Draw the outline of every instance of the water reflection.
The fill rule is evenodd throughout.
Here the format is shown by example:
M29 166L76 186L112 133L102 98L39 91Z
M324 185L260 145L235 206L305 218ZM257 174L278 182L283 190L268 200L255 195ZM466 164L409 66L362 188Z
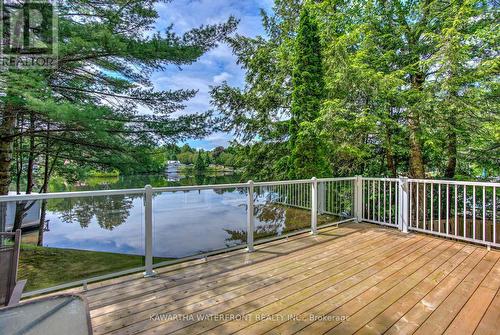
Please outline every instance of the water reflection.
M75 223L79 224L81 228L88 228L95 216L97 224L101 229L111 230L127 221L130 211L133 207L133 199L140 197L126 196L106 196L104 197L72 198L51 200L48 207L49 212L57 213L62 222L67 223Z
M149 175L127 176L114 177L94 178L90 178L84 181L74 184L69 184L62 182L53 182L49 190L52 192L87 191L97 190L141 188L148 184L154 187L186 186L201 185L207 185L228 184L241 182L241 176L229 173L219 173L203 175L185 175L177 173L171 173L163 175Z
M144 200L142 195L116 195L112 196L53 199L37 204L41 225L31 230L27 226L23 234L25 243L37 244L46 247L109 252L136 255L144 255ZM154 257L180 258L246 243L247 188L226 188L222 189L154 194L153 203L154 237ZM267 190L254 195L255 211L255 239L281 235L288 232L305 228L310 225L310 211L283 206L280 201L290 195ZM165 176L144 176L140 179L128 178L119 179L120 187L113 183L113 188L136 188L140 185L149 184L156 186L173 186ZM234 176L196 176L191 179L182 179L177 183L186 184L208 184L220 182L235 182ZM88 187L97 188L90 182L73 187L83 191Z
M178 258L246 243L246 233L247 189L223 189L155 194L153 199L154 239L154 255L158 257ZM110 252L138 255L143 255L144 208L142 196L107 196L99 197L47 200L46 224L44 229L24 233L25 240L40 244L47 247ZM308 227L310 220L310 211L290 208L274 203L267 198L257 197L255 208L255 239L279 235L289 231Z

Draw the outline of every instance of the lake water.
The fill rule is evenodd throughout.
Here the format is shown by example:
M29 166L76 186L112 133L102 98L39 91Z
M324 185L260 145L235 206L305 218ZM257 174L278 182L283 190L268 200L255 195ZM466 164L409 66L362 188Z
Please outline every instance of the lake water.
M154 194L153 206L154 257L181 258L246 243L246 189L231 189L210 190ZM90 197L84 198L56 199L47 201L46 223L41 231L35 224L30 231L26 228L25 241L32 243L40 242L45 247L109 252L136 255L144 255L144 215L143 196L125 196ZM281 235L286 232L308 227L310 223L310 212L305 210L286 208L269 200L277 195L263 191L256 201L256 239L265 237ZM169 180L169 176L144 176L126 177L92 180L76 185L52 185L53 190L66 191L105 189L136 188L149 184L156 187L201 184L218 184L239 182L239 176L204 176L180 178L179 180Z

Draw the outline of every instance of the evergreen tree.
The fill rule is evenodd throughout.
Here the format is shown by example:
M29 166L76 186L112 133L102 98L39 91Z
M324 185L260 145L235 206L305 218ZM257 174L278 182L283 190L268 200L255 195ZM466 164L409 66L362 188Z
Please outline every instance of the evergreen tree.
M207 135L211 126L210 112L174 118L171 114L184 108L184 102L196 94L196 90L155 90L150 79L151 74L172 64L178 66L192 63L216 45L235 29L237 22L233 17L225 23L199 27L180 36L173 33L170 28L164 33L156 33L151 29L158 16L156 6L161 0L136 0L126 1L116 0L92 2L85 0L61 1L58 9L59 31L59 63L57 68L44 70L9 70L1 72L0 83L2 90L0 97L0 194L7 194L11 178L12 163L15 159L19 162L25 152L26 141L34 142L28 148L36 148L48 142L42 155L48 156L56 168L61 159L76 161L83 165L117 167L126 170L133 166L144 166L144 160L155 154L154 147L159 140L170 142ZM34 164L21 165L19 165L29 175ZM41 156L40 151L28 149L30 156ZM13 155L14 143L19 143L20 151ZM139 109L149 109L151 114L139 113Z
M212 160L210 156L210 153L207 151L205 154L205 166L208 167L209 167L210 164L212 164Z
M317 24L311 16L306 5L301 12L297 35L293 62L292 83L293 89L292 93L291 114L289 133L289 147L291 151L289 173L289 178L309 178L326 174L328 168L324 157L323 142L315 129L314 121L319 118L324 92L323 68L319 33Z
M197 155L194 166L197 173L200 174L206 171L206 166L207 168L206 162L203 156L204 156L202 150L200 150Z
M276 0L272 15L263 14L263 24L268 36L252 38L241 36L230 38L234 53L246 71L246 87L240 90L224 84L212 90L213 105L224 115L221 125L224 130L233 130L247 147L238 149L238 159L245 168L245 178L287 178L304 166L291 164L290 154L306 156L296 160L306 162L324 152L333 176L357 175L388 176L407 175L424 178L428 173L449 178L461 176L477 177L484 167L490 176L499 174L498 52L500 42L495 2L478 0L464 1L345 1L333 0L311 1L293 0ZM324 97L318 120L308 123L301 136L301 120L290 124L286 119L296 117L297 95L295 82L297 43L302 10L305 5L315 18L321 43L325 76ZM308 144L325 141L327 147L320 150ZM303 74L311 78L310 69L304 67ZM310 177L310 173L302 171L300 177ZM291 170L291 174L282 173Z

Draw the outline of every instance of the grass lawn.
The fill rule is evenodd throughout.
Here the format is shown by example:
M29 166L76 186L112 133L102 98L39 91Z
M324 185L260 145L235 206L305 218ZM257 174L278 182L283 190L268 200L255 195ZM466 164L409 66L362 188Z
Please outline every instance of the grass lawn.
M137 256L103 252L85 251L65 249L48 248L25 244L24 243L21 247L18 275L18 279L27 279L27 285L24 291L30 291L49 287L70 282L143 266L144 262L144 256ZM166 259L155 258L155 262L165 261Z

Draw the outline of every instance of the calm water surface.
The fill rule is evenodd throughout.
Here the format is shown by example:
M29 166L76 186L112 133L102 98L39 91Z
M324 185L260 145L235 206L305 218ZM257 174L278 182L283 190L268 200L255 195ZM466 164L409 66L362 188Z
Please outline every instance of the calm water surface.
M244 243L246 239L246 189L210 190L154 194L153 207L154 255L158 257L178 258L219 249ZM36 226L25 232L25 238L33 243L37 243L40 237L45 247L111 252L135 255L142 255L144 251L144 209L142 196L109 196L66 199L54 199L47 202L46 224L41 232ZM149 184L155 187L189 185L232 183L240 182L239 176L203 176L182 178L169 176L138 176L90 180L78 185L52 185L51 191L65 191L136 188ZM279 235L287 231L307 227L309 223L309 212L303 210L287 209L269 202L269 194L263 193L256 201L256 238ZM24 220L37 215L36 209Z

